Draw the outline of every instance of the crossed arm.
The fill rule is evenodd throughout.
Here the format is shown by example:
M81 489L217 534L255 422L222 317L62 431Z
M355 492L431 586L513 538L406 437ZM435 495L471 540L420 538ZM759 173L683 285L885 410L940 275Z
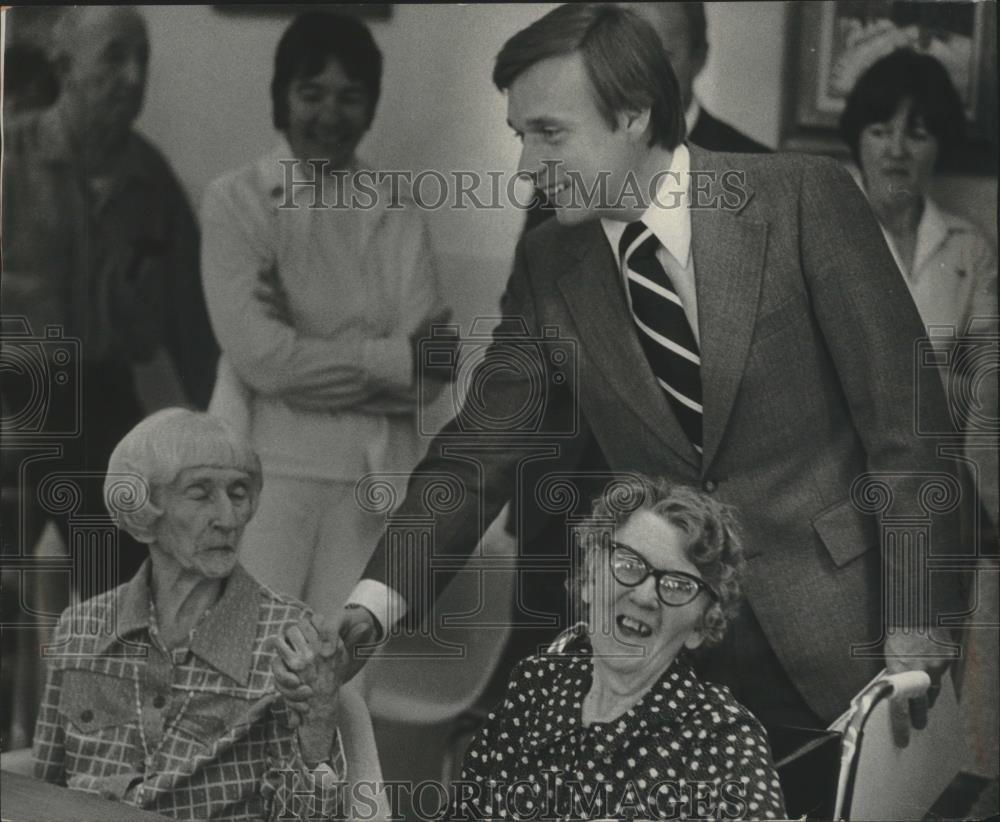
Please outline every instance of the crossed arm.
M236 373L253 392L276 397L305 410L335 411L346 407L378 414L412 412L416 398L414 354L420 339L429 335L430 325L446 322L451 315L440 300L427 233L421 224L407 225L405 256L411 270L395 272L405 283L403 303L407 318L390 336L374 337L359 320L323 337L304 335L295 326L290 305L276 267L276 226L270 214L258 206L236 202L236 196L222 181L209 186L203 207L202 269L207 302L214 330Z

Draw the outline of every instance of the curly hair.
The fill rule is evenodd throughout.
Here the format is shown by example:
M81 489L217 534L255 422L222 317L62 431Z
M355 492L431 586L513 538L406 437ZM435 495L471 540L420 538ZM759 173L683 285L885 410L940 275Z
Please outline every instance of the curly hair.
M586 583L595 551L607 549L614 530L622 526L639 510L650 511L686 534L685 553L717 596L703 613L701 628L705 647L721 642L728 623L735 615L741 593L740 580L745 564L744 551L733 508L694 488L671 484L664 479L630 473L611 481L594 501L591 516L575 527L577 549L583 552L571 582L577 603L582 605L581 591Z

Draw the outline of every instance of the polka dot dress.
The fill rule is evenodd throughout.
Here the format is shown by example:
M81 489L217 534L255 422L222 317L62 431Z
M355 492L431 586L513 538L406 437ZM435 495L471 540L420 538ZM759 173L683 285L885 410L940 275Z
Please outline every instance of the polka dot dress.
M473 819L646 819L779 819L785 816L781 791L764 730L758 721L721 686L699 682L684 658L678 658L636 705L613 721L583 725L580 708L593 680L589 642L581 639L574 654L549 654L531 657L520 663L512 674L504 702L490 716L466 754L453 810L454 818Z

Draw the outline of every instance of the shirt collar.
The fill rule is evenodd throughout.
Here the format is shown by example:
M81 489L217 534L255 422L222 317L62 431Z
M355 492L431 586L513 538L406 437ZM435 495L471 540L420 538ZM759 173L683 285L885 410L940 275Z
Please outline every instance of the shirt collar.
M691 223L689 198L690 152L684 144L680 144L674 150L669 168L661 181L656 197L641 217L642 222L649 228L659 241L682 266L688 267L691 242ZM627 223L602 218L601 225L617 259L619 251L619 243Z
M147 559L133 578L122 586L117 597L117 631L105 632L105 647L98 648L98 652L104 651L113 640L119 637L123 639L132 633L149 628L151 616L149 607L150 597L151 560ZM115 607L108 611L114 616Z
M691 102L685 113L686 134L690 137L691 133L694 129L701 112L701 107L699 102L696 97L692 96Z
M912 272L906 271L890 233L879 223L880 228L899 270L908 278L915 278L923 265L947 238L949 234L962 230L962 226L955 224L943 210L929 197L925 196L923 210L918 226ZM860 169L853 164L847 169L863 192L868 195Z
M243 686L248 685L254 645L258 625L259 585L241 565L237 564L229 578L222 596L205 617L195 633L190 650L205 662ZM147 559L136 575L121 587L117 600L117 630L104 632L106 637L98 652L106 651L114 639L125 638L131 633L149 629L151 617L150 606L151 589L150 585L151 561ZM109 611L113 619L115 609Z

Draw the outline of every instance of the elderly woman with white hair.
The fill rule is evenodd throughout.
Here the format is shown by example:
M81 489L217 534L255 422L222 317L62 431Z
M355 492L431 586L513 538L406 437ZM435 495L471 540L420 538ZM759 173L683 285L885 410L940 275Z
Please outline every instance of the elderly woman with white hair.
M317 635L304 604L261 587L237 561L241 536L256 507L261 487L260 461L248 443L215 417L182 409L165 409L145 419L126 435L111 454L104 499L121 528L149 547L150 557L132 580L64 612L56 629L34 745L36 776L180 819L257 820L280 818L329 818L337 813L345 767L336 718L339 682L325 624ZM316 699L301 724L276 690L271 669L276 658L308 671Z
M784 803L765 732L757 719L722 686L700 681L692 669L691 652L720 640L739 598L743 551L730 510L705 493L630 474L611 483L597 501L590 519L579 528L582 552L576 590L585 620L562 636L548 653L524 659L512 673L505 700L491 715L468 749L454 796L454 818L476 819L593 818L693 818L784 819Z

